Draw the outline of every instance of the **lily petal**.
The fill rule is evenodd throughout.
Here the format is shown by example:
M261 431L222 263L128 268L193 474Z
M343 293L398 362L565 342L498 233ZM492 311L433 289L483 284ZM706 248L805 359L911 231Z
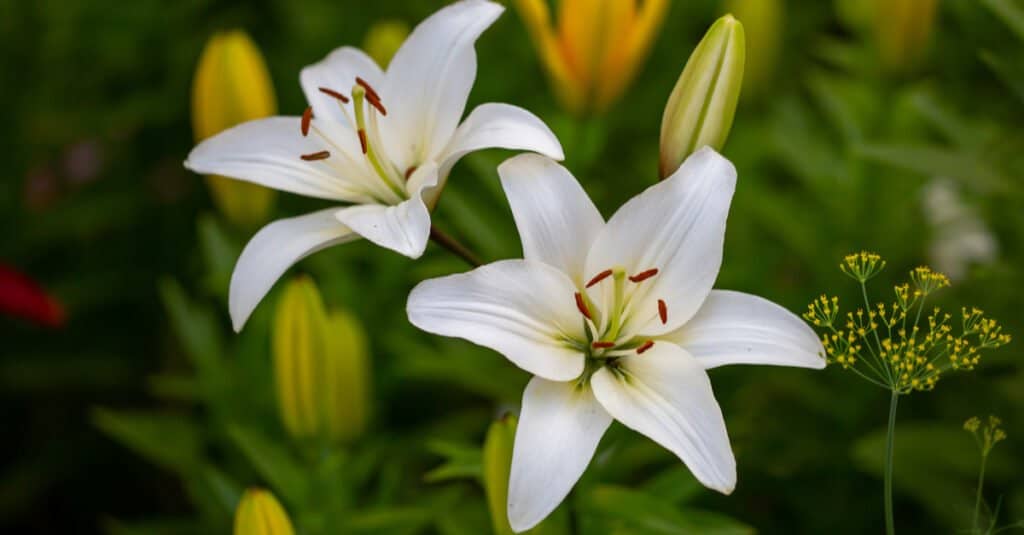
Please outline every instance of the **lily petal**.
M319 88L324 88L348 96L356 82L356 77L360 77L373 86L380 86L384 75L377 63L361 50L346 46L336 49L319 62L304 68L300 74L300 82L307 101L313 109L314 115L319 118L330 118L339 123L348 126L351 131L356 129L351 122L354 118L352 110L352 102L345 103L323 92Z
M682 325L695 314L711 290L721 265L727 216L736 181L736 170L730 162L706 146L689 157L672 176L648 189L625 204L613 215L595 241L586 263L588 273L595 273L617 266L623 267L631 275L650 269L658 269L657 275L639 284L631 285L632 297L625 314L629 332L652 336L668 332ZM666 322L660 321L658 299L668 304ZM603 284L595 288L605 292L613 285ZM606 296L599 296L602 302L607 302Z
M476 75L476 54L473 45L481 33L491 25L505 9L498 4L483 0L463 0L442 8L419 24L390 61L380 93L384 104L388 109L388 117L380 122L384 144L392 160L400 170L428 160L437 161L450 140L463 113L470 90Z
M726 494L731 493L736 483L736 466L721 410L714 396L708 376L697 359L671 342L658 342L642 355L623 357L616 372L605 366L591 377L591 384L596 398L611 415L625 425L647 436L677 455L703 485Z
M522 408L516 433L509 484L507 509L509 521L514 532L522 532L533 527L546 517L560 504L583 473L594 454L600 440L612 421L611 417L597 401L588 387L579 388L572 382L553 382L534 376L524 391Z
M681 328L664 336L692 354L705 369L731 364L752 364L790 366L820 369L825 367L824 348L814 331L799 317L780 306L760 297L735 291L713 290L696 315Z
M344 208L336 212L336 219L361 236L378 245L392 250L411 258L419 258L423 253L429 238L431 223L430 213L423 198L438 182L437 166L431 162L419 167L409 179L408 183L412 192L410 198L394 206L375 204L368 204Z
M258 184L275 189L312 197L351 202L364 202L365 196L359 188L339 177L332 160L306 161L299 156L324 150L333 151L338 149L328 145L319 137L303 137L300 132L300 117L272 117L247 122L224 131L202 142L192 150L184 164L189 169L197 173L221 175ZM353 169L353 173L364 172Z
M248 243L238 259L230 281L229 296L229 309L234 329L239 332L249 316L280 276L291 266L306 256L330 246L353 240L359 237L335 219L336 207L311 213L306 215L275 221L262 228Z
M454 136L441 157L441 175L446 176L454 164L467 153L486 148L498 148L533 151L557 160L564 160L564 152L557 138L542 120L530 112L519 107L501 103L486 103L476 107L455 131Z
M576 179L562 166L548 158L534 154L521 154L505 161L497 169L510 204L522 243L524 258L544 262L566 273L579 288L584 284L584 268L587 255L595 238L604 226L603 218Z
M410 322L421 330L444 336L458 337L497 351L521 368L535 375L554 381L566 381L577 378L584 370L584 358L582 353L566 344L566 335L571 333L576 340L583 337L583 321L574 304L575 287L563 273L543 263L524 260L504 260L477 268L469 272L423 281L414 288L408 298L407 311Z

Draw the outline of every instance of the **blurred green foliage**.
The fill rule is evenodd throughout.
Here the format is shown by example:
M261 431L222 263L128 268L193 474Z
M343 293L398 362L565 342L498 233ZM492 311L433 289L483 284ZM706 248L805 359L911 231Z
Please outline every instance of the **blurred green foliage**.
M304 107L297 72L342 44L360 44L372 22L388 18L414 24L436 9L441 1L365 2L329 0L0 2L0 100L6 105L0 140L5 149L0 195L0 260L34 276L68 307L69 324L55 333L5 318L0 322L0 381L7 431L0 471L0 527L17 533L227 533L242 489L257 484L272 488L303 533L487 533L491 525L481 476L482 440L493 419L515 409L528 376L491 351L419 333L405 321L405 296L419 279L464 270L460 261L433 247L416 263L360 241L318 253L295 269L316 279L327 304L353 310L367 327L372 355L375 413L366 436L348 447L308 450L290 442L275 408L269 332L276 291L259 307L241 335L231 334L224 301L233 261L248 237L219 221L200 179L180 166L190 147L189 90L198 53L213 31L246 28L267 58L283 114L298 114ZM786 0L773 80L741 103L724 152L740 170L718 287L754 292L799 311L823 289L849 288L835 266L844 252L867 248L890 260L883 282L894 283L958 228L931 224L922 201L926 183L948 178L999 243L995 258L973 266L941 298L945 304L974 304L1005 323L1007 332L1024 337L1020 303L1024 250L1024 5L1018 0L947 0L939 4L930 51L911 68L895 74L880 67L865 0ZM672 455L616 424L605 437L589 470L563 507L581 533L869 533L882 531L881 472L886 395L840 372L734 367L711 372L738 460L739 485L729 498L702 489ZM690 51L722 9L714 0L674 2L650 57L627 96L605 115L579 121L557 108L518 15L510 9L478 43L479 69L470 104L497 100L518 104L542 116L563 140L570 167L605 214L656 180L661 111ZM1024 487L1019 456L1024 438L1024 374L1018 342L992 354L976 373L945 377L934 392L915 395L902 404L897 432L897 528L902 532L951 532L969 526L976 454L959 423L976 413L1002 414L1009 439L989 464L986 497L1001 498L1004 522L1024 519ZM508 154L494 151L470 156L457 165L437 210L437 223L489 260L519 255L519 243L494 168ZM283 194L278 215L307 212L316 202Z

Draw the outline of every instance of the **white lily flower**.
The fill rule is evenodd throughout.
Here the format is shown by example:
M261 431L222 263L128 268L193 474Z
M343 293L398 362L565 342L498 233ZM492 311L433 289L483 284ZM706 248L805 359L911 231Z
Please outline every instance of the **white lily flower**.
M320 62L303 69L299 80L310 106L301 117L274 117L245 123L204 141L192 151L184 165L195 172L231 177L298 194L348 204L271 223L256 233L240 256L230 283L229 307L235 330L239 330L277 279L295 262L321 249L361 237L414 259L422 255L429 237L431 222L430 213L454 163L467 153L484 148L503 148L535 151L560 160L564 157L558 140L541 120L524 109L495 102L480 105L459 125L476 72L475 39L502 14L504 7L486 0L465 0L446 6L419 24L394 56L385 72L360 49L339 47Z
M726 220L737 177L733 165L708 147L692 154L674 174L629 201L606 223L573 176L564 167L542 156L525 154L507 160L498 169L523 243L524 259L498 261L466 273L424 281L411 292L407 306L410 322L427 332L463 338L499 352L534 376L525 390L513 454L508 503L508 517L516 532L532 528L558 506L584 471L613 418L647 436L677 455L703 485L727 494L735 488L736 468L723 417L705 370L727 364L761 364L824 368L823 349L814 331L798 317L774 303L749 294L711 289L721 265Z

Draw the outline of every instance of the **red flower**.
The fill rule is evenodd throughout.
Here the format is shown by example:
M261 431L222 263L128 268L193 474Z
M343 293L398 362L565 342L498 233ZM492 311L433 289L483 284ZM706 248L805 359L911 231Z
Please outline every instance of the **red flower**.
M6 265L0 264L0 314L8 315L25 319L44 326L56 328L63 326L65 319L65 313L61 304L43 290L35 281Z

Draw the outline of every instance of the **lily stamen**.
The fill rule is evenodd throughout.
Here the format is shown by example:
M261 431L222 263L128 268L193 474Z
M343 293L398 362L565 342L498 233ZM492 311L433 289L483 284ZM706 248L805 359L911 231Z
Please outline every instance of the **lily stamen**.
M591 344L594 349L604 349L611 348L615 346L615 342L607 341L596 341Z
M321 151L308 154L304 154L300 156L301 159L307 161L314 161L326 159L330 156L330 152L325 150Z
M609 276L613 274L613 269L608 269L601 272L595 276L587 283L585 287L589 288L597 284Z
M406 171L405 170L404 177L407 182L411 176L415 171L417 168L417 166L410 166Z
M592 320L593 319L589 310L585 302L581 293L577 292L574 294L576 305L580 313L588 319Z
M658 312L660 320L662 324L667 324L667 305L664 300L658 299L657 304L658 302Z
M304 137L308 136L311 119L313 118L313 114L312 107L308 106L303 113L301 121L301 132Z
M654 340L648 340L645 342L636 349L636 354L642 354L651 348L654 344Z
M344 103L350 102L350 99L342 93L323 87L319 87L318 90L323 93L328 95Z
M629 277L630 282L638 283L657 275L659 270L657 268L653 268L641 272Z

